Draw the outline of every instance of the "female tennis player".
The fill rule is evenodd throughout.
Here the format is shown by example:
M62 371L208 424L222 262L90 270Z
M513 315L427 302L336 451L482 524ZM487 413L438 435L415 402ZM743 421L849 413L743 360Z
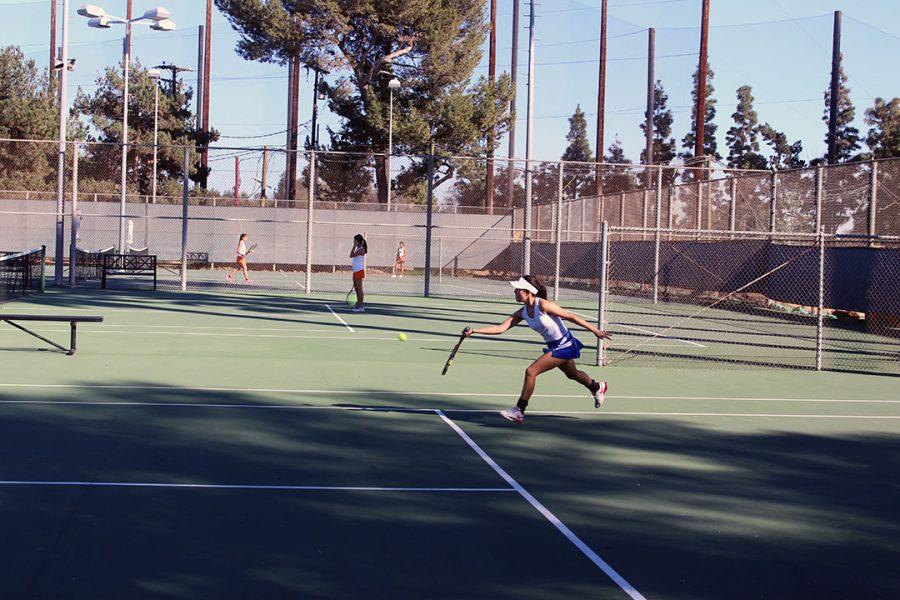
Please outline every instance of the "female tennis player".
M397 277L397 273L399 269L399 277L403 278L403 273L407 252L406 247L404 242L400 240L396 255L395 263L393 269L392 277Z
M233 283L233 275L242 269L245 280L244 284L252 284L253 282L249 277L246 257L247 253L247 249L246 242L249 236L245 233L241 233L239 239L236 251L237 256L236 261L237 265L229 274L226 278L228 282Z
M353 286L356 292L357 298L356 304L350 309L354 312L364 312L364 301L363 280L365 277L365 256L367 252L367 242L361 234L356 234L353 239L353 248L350 254L352 260L353 282Z
M509 283L515 290L515 300L524 305L500 324L479 329L471 329L466 333L466 337L476 334L489 335L499 335L524 320L532 329L541 334L547 345L542 356L536 360L526 369L523 386L517 405L500 413L505 418L516 423L522 423L529 400L534 390L537 376L557 367L569 378L583 385L589 390L598 409L602 404L609 385L605 382L598 382L576 367L575 359L579 358L583 344L573 336L562 321L572 322L588 330L600 339L611 339L611 334L596 327L577 315L548 300L546 289L535 276L525 275Z

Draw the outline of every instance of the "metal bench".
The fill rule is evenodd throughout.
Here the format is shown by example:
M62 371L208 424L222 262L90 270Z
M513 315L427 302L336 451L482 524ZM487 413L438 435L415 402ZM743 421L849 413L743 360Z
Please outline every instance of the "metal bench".
M157 255L125 254L105 254L103 257L103 265L101 279L101 287L106 290L108 277L116 275L147 276L153 278L153 289L157 290Z
M76 350L76 335L77 323L82 322L103 322L103 316L42 315L28 314L0 314L0 320L65 352L70 356L75 354ZM17 321L42 322L69 322L71 328L70 343L70 347L67 348L40 335L17 323Z

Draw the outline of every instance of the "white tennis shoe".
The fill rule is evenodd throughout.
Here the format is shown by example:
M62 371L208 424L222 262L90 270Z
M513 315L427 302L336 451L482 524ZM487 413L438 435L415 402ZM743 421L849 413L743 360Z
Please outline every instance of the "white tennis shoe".
M517 407L513 407L502 411L499 413L506 419L515 423L520 424L524 421L524 415L522 411Z
M605 395L608 389L608 384L604 381L601 382L599 382L599 387L596 392L592 392L592 396L595 402L595 408L600 409L605 399Z

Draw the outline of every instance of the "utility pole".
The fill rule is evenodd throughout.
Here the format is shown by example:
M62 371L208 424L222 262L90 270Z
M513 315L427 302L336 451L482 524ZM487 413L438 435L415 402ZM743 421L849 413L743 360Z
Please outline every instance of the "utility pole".
M702 12L700 54L698 74L698 86L696 107L695 140L695 146L694 155L696 159L705 155L705 122L708 67L708 44L710 0L702 0Z
M533 144L534 100L535 70L534 72L535 59L535 0L530 0L529 31L528 95L526 133L526 184L524 218L524 250L523 273L530 273L531 263L530 259L531 247L531 212L533 185L533 173L531 164Z
M212 15L212 0L207 0L206 9L206 20L204 32L205 36L204 47L203 78L203 106L202 110L203 118L203 133L208 137L210 129L210 81L211 59L211 37ZM207 190L208 175L209 143L208 138L204 140L203 149L201 156L201 163L203 174L201 180L201 187Z
M841 11L835 11L834 18L832 62L830 97L829 127L828 140L828 151L827 160L828 164L835 164L837 160L837 123L840 101L840 72L842 60L841 51L841 29L842 15Z
M194 68L178 66L173 64L166 63L162 63L153 67L156 69L169 71L171 75L170 84L171 82L171 93L173 100L176 96L178 87L177 86L177 74L183 72L194 72Z
M296 201L296 188L298 156L298 130L300 68L301 60L299 55L295 55L292 60L290 70L290 102L289 109L291 126L288 133L289 141L287 184L288 200Z
M493 214L494 190L494 161L493 163L495 138L494 133L494 127L491 123L487 141L486 189L486 210L488 214ZM492 90L495 81L496 71L496 28L497 0L490 0L490 24L489 61L489 83ZM491 92L490 96L492 99L493 95Z
M600 62L599 71L596 140L596 158L597 164L595 176L596 196L598 200L603 194L602 166L604 149L605 105L607 48L607 0L602 0L601 7L600 52Z
M507 206L512 208L514 203L514 189L515 171L514 167L515 149L516 117L517 77L519 18L519 0L513 0L512 35L511 70L510 70L512 89L510 104L510 113L511 119L508 137L508 157Z
M319 97L320 71L317 67L314 71L315 73L314 79L313 100L311 124L310 139L312 149L317 150L318 148L317 125L318 101Z
M50 55L49 68L51 87L55 79L55 64L57 56L56 40L57 18L57 0L50 0L51 5L50 22Z
M653 164L653 146L654 126L653 119L655 111L655 29L651 27L648 31L648 55L647 104L645 128L646 139L645 158L645 162L648 166ZM647 187L650 188L652 180L652 170L647 169Z

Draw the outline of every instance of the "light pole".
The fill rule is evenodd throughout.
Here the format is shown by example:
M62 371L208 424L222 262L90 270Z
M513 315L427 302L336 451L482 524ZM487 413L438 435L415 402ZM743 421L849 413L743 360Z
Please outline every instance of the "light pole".
M157 168L158 146L158 120L159 98L159 81L161 77L161 71L157 69L149 69L148 76L154 81L154 127L153 148L152 171L152 182L151 187L152 203L156 204L157 194Z
M386 159L387 183L387 211L390 212L391 208L391 179L392 175L391 170L391 158L393 150L392 145L393 115L393 98L394 90L401 89L401 82L396 78L392 78L388 84L390 98L389 103L389 129L388 152Z
M63 1L63 18L61 53L58 61L54 61L52 68L60 71L59 84L59 120L58 127L59 135L58 144L57 187L57 208L54 255L54 284L58 286L62 285L63 279L62 267L63 263L64 227L64 200L67 124L67 99L66 94L68 70L74 69L74 61L70 62L68 58L68 26L69 4L68 0Z
M123 66L124 70L123 89L123 119L120 194L120 205L118 245L119 252L125 252L125 232L124 225L127 179L128 128L128 108L131 38L131 30L132 24L149 24L150 28L156 31L172 31L176 28L175 22L169 19L170 13L167 9L160 7L146 10L141 17L129 19L107 14L105 10L92 4L84 4L78 10L78 15L89 18L88 25L93 28L108 29L114 24L124 24L126 31L123 40Z

